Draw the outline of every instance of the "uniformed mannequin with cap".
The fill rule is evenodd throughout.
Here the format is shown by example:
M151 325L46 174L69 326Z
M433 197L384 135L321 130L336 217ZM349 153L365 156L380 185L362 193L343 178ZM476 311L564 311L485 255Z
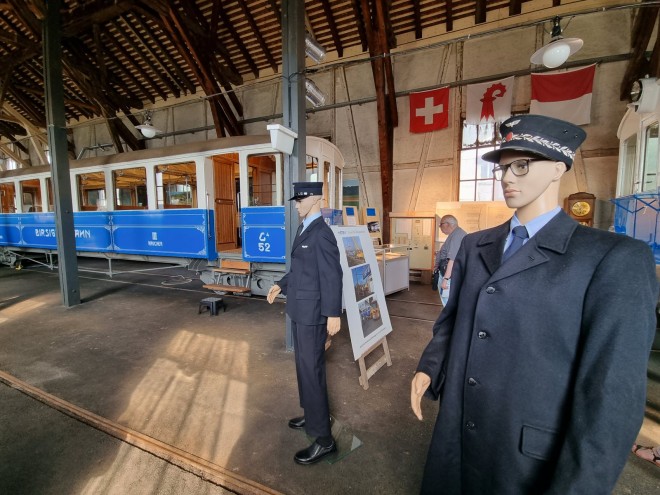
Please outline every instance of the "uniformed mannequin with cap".
M500 180L507 206L517 209L513 218L504 225L467 235L453 267L451 295L433 328L433 337L422 355L411 388L411 408L421 421L421 395L441 402L427 459L422 486L423 494L610 494L624 465L644 416L647 362L656 327L655 307L659 296L653 254L645 242L580 225L559 208L559 180L573 162L575 151L587 135L582 129L564 121L536 115L520 115L508 119L500 126L503 142L500 149L485 153L483 160L494 162L495 179Z
M335 335L340 329L340 319L342 308L342 270L335 235L321 216L322 182L299 182L293 184L295 205L302 221L292 247L290 269L288 273L268 291L267 300L271 304L280 292L287 296L286 310L292 322L292 330L300 403L305 415L289 420L289 428L304 429L308 435L317 439L308 447L295 454L294 461L300 464L313 464L336 450L336 443L331 434L325 363L325 346L327 335Z

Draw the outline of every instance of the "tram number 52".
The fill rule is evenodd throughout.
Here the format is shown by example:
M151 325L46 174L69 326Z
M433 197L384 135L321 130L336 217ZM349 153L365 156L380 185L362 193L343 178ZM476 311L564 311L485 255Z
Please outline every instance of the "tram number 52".
M268 241L269 234L266 232L261 232L259 233L259 237L258 250L261 252L270 252L271 248L271 244Z

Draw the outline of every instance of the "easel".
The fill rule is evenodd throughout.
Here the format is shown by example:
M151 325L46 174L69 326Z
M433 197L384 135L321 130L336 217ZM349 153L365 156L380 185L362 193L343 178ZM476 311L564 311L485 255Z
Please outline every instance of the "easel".
M374 375L386 362L388 367L392 365L390 353L386 338L387 337L383 337L366 351L358 360L360 371L359 384L366 390L369 388L368 379ZM372 365L368 368L366 368L365 359L369 354L381 345L383 346L384 354Z

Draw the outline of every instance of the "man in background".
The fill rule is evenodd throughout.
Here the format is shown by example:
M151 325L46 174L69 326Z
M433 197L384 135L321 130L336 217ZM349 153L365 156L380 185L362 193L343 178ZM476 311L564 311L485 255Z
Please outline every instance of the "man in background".
M459 227L457 219L452 215L446 215L441 218L440 225L440 229L444 234L448 236L442 246L437 256L434 271L439 272L440 276L438 284L438 288L443 306L446 306L450 294L451 278L454 262L466 233L463 229Z

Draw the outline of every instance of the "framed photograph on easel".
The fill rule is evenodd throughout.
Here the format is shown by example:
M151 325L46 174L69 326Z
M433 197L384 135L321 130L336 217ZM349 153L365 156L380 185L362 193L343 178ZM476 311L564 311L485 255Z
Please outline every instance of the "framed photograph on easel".
M367 379L386 363L391 364L386 338L392 329L373 243L367 225L359 226L331 226L337 240L343 272L343 293L354 358L359 363L361 371L360 382L364 388L368 388ZM364 361L365 356L382 345L386 354L378 362L367 370Z

